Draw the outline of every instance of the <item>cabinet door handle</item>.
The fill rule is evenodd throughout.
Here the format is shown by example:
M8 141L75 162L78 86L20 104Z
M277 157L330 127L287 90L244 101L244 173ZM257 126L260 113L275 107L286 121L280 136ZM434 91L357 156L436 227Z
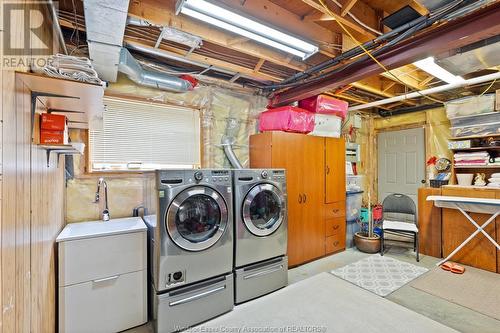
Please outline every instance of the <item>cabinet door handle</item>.
M339 211L339 209L334 209L331 211L335 214L337 214Z
M341 226L337 224L338 225L334 225L333 228L335 230L336 230Z
M306 194L303 194L303 199L304 197L303 202L306 203L307 198Z
M328 165L326 167L326 174L328 175L330 173L330 169Z
M300 205L302 202L302 194L299 194L298 201Z
M339 245L339 241L335 241L333 244L334 246L338 246Z

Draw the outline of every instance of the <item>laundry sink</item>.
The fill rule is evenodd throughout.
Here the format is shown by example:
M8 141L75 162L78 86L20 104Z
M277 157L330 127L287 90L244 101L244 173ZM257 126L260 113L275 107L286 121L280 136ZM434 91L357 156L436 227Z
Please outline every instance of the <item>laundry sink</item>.
M102 220L90 221L75 223L68 223L56 239L56 242L62 242L72 240L114 235L136 232L142 230L146 230L147 228L141 217L130 217L126 218L120 218L114 219L104 222Z

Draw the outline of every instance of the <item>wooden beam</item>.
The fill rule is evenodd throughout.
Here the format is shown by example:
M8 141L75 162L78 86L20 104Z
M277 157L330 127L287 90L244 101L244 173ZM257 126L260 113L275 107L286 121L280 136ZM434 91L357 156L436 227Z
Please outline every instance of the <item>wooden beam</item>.
M385 92L389 90L396 85L396 82L391 82L381 91Z
M254 68L254 72L259 72L260 68L261 68L265 61L264 59L259 59L259 60L255 67Z
M361 104L366 104L372 101L367 101L356 97L344 94L338 93L330 93L328 92L324 94L326 94L335 97L347 100L348 101L349 101ZM390 109L384 106L380 106L378 107L385 110L389 110Z
M354 5L357 1L358 0L348 0L344 2L341 13L341 16L344 17Z
M427 15L429 12L427 8L421 4L420 4L418 0L413 0L412 2L411 0L410 6L414 9L420 14L423 15Z
M347 17L343 17L341 14L341 8L337 6L330 6L330 12L325 8L319 3L313 0L300 0L318 11L323 14L314 20L319 21L337 21L356 32L370 37L374 36L372 32L364 28L357 23L351 19ZM359 12L357 16L358 17L362 15L360 19L366 23L367 23L369 18L372 23L376 22L376 17L375 10L365 4L365 5ZM377 28L375 25L371 28ZM333 16L330 15L331 12Z
M172 7L159 0L137 0L131 2L129 8L129 15L136 17L145 19L154 24L169 26L199 36L205 40L218 45L230 48L234 50L284 66L295 70L302 71L307 67L304 63L296 59L289 62L283 62L284 53L268 47L262 46L258 43L252 41L242 42L231 45L229 45L229 41L234 40L234 35L220 30L215 27L190 18L183 15L176 16Z
M421 80L415 78L411 75L409 73L413 71L413 68L406 66L401 67L390 70L393 75L387 72L380 73L380 75L393 81L398 83L402 82L409 87L413 89L421 89L422 87L420 84Z
M423 80L419 83L420 87L421 88L422 88L428 85L435 77L431 75L428 76L428 77Z
M396 95L396 94L376 88L375 87L359 81L351 84L354 87L380 96L389 98L397 96ZM406 104L411 105L416 105L416 102L408 100L403 102Z

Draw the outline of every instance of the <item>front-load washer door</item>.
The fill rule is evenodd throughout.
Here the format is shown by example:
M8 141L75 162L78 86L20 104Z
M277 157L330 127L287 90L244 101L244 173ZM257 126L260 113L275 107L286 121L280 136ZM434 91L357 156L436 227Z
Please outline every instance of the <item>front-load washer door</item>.
M253 187L247 194L242 206L242 215L244 223L248 230L253 234L257 236L268 236L278 229L282 223L285 216L285 200L283 194L275 185L265 183L267 184L259 184Z
M183 191L176 196L170 205L166 213L166 227L169 235L174 243L178 246L189 251L201 251L207 249L216 243L222 236L228 225L228 215L227 206L221 195L215 190L209 187L201 186L193 186Z

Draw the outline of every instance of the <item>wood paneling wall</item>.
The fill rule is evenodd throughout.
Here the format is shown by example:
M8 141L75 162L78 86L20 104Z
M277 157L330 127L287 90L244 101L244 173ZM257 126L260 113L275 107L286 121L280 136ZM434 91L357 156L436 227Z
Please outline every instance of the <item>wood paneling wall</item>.
M55 319L55 238L64 225L64 161L62 157L58 166L53 156L50 167L47 167L45 151L31 144L30 92L14 71L3 68L0 70L1 94L1 152L0 251L1 264L0 269L0 332L56 332ZM41 41L47 44L52 43L51 28L50 21L46 20ZM5 28L4 34L9 32L10 28L19 29L12 34L22 36L24 24L18 23ZM45 10L45 5L38 5L34 2L26 1L25 8ZM38 40L34 37L30 42L30 47L37 47ZM24 51L27 56L31 55L31 48Z

